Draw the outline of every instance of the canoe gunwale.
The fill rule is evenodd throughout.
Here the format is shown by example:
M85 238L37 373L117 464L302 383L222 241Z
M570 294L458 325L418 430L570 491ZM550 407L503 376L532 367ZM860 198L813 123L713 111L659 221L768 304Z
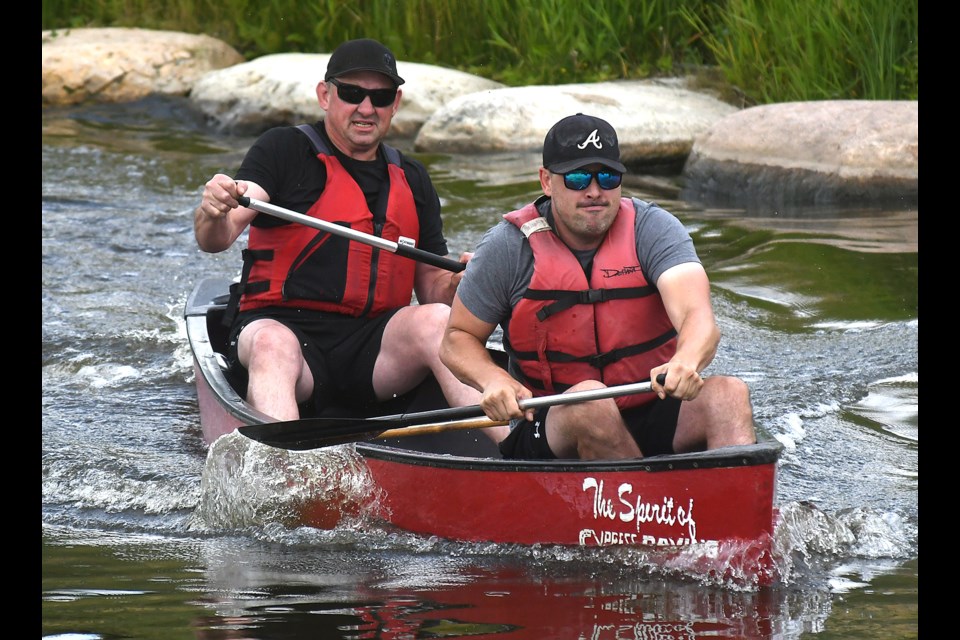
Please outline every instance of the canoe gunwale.
M453 468L467 470L515 472L612 472L637 471L653 473L684 470L734 468L776 463L784 447L774 439L751 445L740 445L696 453L653 456L639 459L614 460L513 460L498 458L484 458L457 456L415 451L392 446L366 443L356 443L356 451L365 457L398 463L439 468Z

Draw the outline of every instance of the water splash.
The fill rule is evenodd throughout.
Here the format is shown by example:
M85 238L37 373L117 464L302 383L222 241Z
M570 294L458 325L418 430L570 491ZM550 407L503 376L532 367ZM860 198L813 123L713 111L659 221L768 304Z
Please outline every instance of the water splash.
M235 432L221 437L209 447L201 483L201 497L191 526L201 529L233 529L277 523L290 528L306 525L321 529L332 529L343 521L358 518L372 505L376 493L373 481L362 458L349 446L329 447L311 451L289 451L267 447Z
M781 507L775 531L775 544L784 582L790 583L809 575L831 574L830 565L838 560L858 559L883 562L903 560L910 557L914 550L918 533L917 527L897 514L890 512L879 512L861 507L844 510L831 514L808 502L793 502Z

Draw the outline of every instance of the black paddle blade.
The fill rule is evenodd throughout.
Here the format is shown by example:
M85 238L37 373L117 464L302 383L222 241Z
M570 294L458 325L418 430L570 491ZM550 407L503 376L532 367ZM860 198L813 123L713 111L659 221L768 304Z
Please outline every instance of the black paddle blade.
M363 419L339 418L313 418L242 426L237 429L244 436L272 447L297 451L310 450L330 446L374 439L384 431L419 424L447 421L484 416L478 404L469 406Z
M374 439L389 427L373 427L369 424L358 425L344 424L320 427L301 424L306 421L293 421L285 423L266 423L239 427L238 431L246 437L272 447L294 451L306 451L331 446Z

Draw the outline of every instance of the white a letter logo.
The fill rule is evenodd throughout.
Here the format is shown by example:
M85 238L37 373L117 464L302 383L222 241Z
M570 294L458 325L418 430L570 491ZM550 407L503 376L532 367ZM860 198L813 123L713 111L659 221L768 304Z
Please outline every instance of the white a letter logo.
M592 144L597 150L602 149L603 146L599 136L595 128L583 142L577 145L578 149L583 150L588 144Z

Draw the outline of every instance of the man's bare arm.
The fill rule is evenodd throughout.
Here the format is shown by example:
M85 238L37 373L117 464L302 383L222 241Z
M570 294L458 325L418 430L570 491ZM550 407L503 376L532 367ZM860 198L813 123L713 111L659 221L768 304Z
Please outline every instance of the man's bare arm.
M415 282L415 289L418 301L422 303L441 303L452 305L456 290L463 275L463 271L455 272L433 265L418 261L416 269ZM466 264L473 256L473 252L463 252L459 258L459 262Z
M659 373L668 373L667 380L661 389L654 382L655 391L691 401L698 395L703 382L699 375L712 361L716 354L721 335L712 308L709 279L702 266L697 263L685 263L671 268L662 274L657 283L667 312L678 333L677 350L671 361L651 370L651 379L655 380Z
M527 419L533 419L533 410L521 411L519 405L520 400L532 397L532 393L494 361L487 350L486 344L497 325L484 322L475 316L455 296L449 320L440 348L440 359L461 382L473 387L482 393L481 405L487 417L493 420L505 420L526 415Z
M237 198L244 195L265 201L270 200L265 191L256 183L244 181L237 181L223 174L217 174L205 184L200 204L194 212L194 223L195 237L200 248L204 251L211 253L224 251L231 246L251 222L257 214L255 210L245 207L240 207Z

